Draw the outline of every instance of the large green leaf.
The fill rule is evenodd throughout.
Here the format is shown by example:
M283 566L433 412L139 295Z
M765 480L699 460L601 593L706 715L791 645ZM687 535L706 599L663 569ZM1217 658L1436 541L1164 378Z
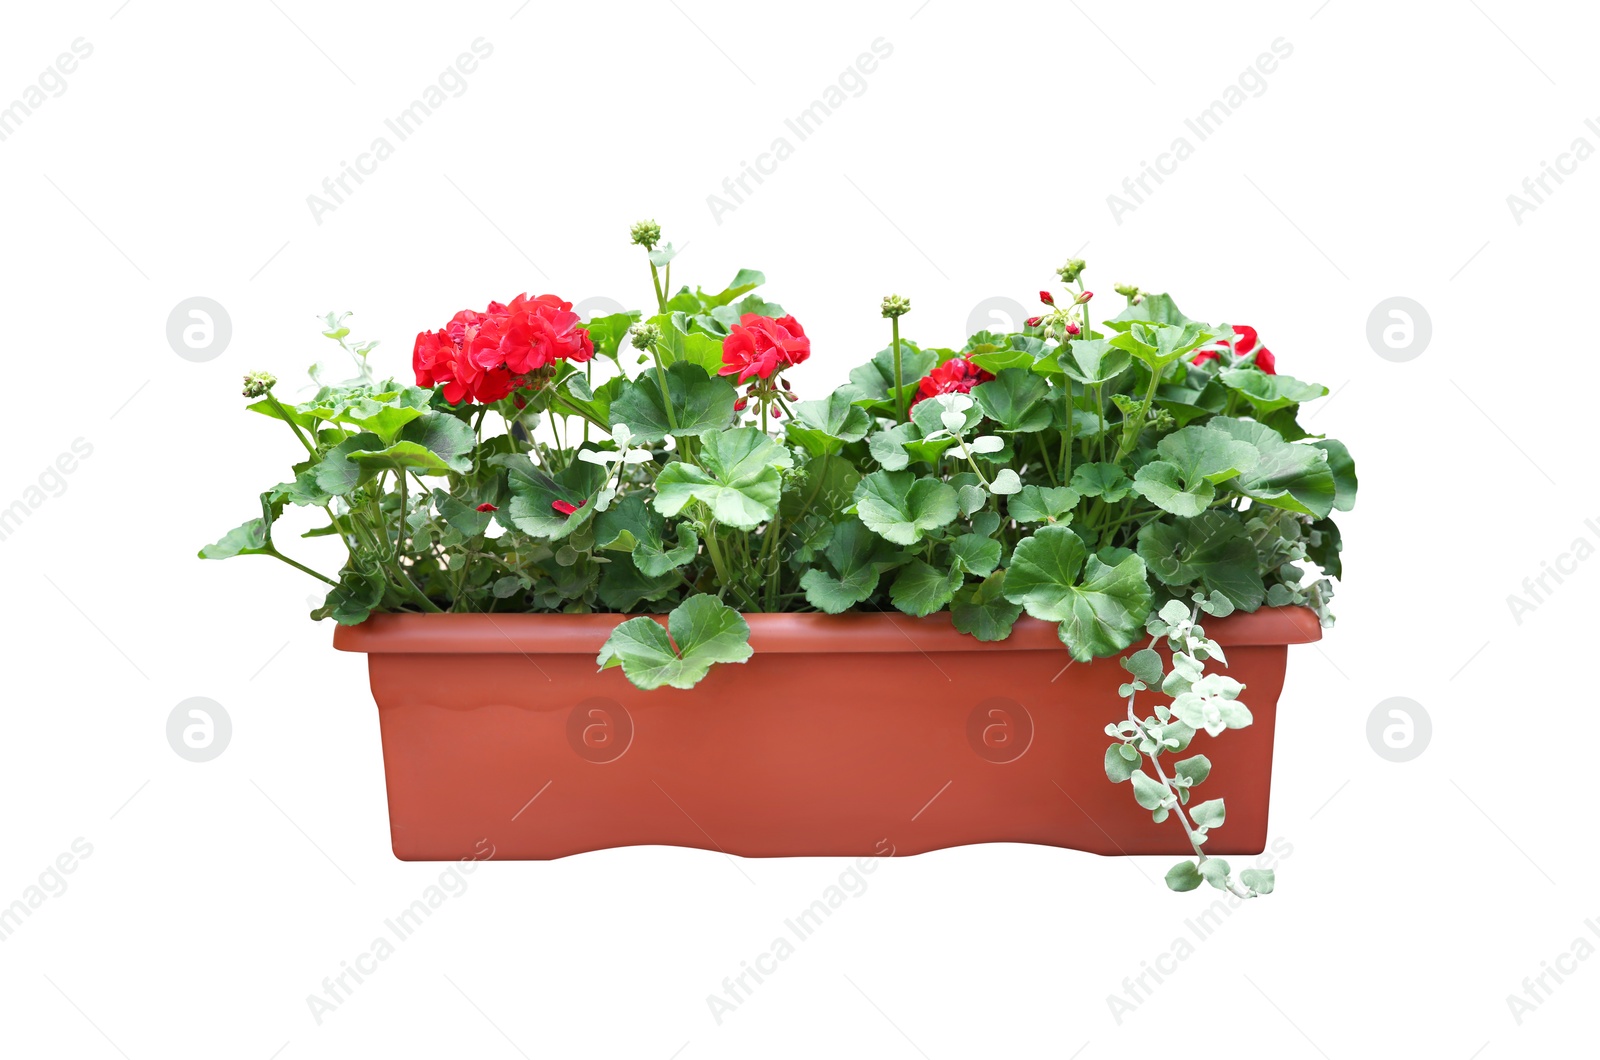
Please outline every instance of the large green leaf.
M1023 606L1034 617L1059 623L1059 634L1074 659L1082 662L1113 654L1129 646L1141 632L1152 602L1143 559L1131 553L1112 566L1089 554L1082 540L1068 527L1045 526L1016 546L1004 585L1006 598Z
M1247 496L1264 504L1322 518L1333 509L1337 488L1333 471L1329 465L1330 452L1308 444L1289 443L1268 426L1252 421L1216 417L1207 422L1207 427L1222 431L1255 447L1259 455L1256 466L1238 477L1237 488Z
M1023 611L1022 605L1008 600L1004 591L1006 572L1002 570L991 575L982 582L969 584L955 593L950 608L954 628L961 632L973 635L978 640L987 642L1005 640Z
M1326 395L1329 391L1324 386L1303 382L1286 375L1269 375L1253 367L1225 368L1218 375L1225 386L1243 396L1253 408L1256 416L1261 417L1283 408Z
M1215 498L1215 485L1254 467L1259 459L1254 446L1225 432L1205 426L1189 426L1169 434L1160 441L1157 448L1160 459L1145 465L1135 474L1134 489L1162 509L1184 517L1193 517L1206 510Z
M657 324L662 335L658 347L663 356L663 364L670 365L679 361L697 364L713 377L717 377L723 365L721 338L693 329L693 325L684 312L675 312L651 317L650 323Z
M202 548L198 554L199 558L218 560L244 555L274 554L271 536L272 525L281 514L285 502L274 490L260 495L262 515L252 519L231 530L218 541Z
M1190 321L1181 326L1152 323L1132 323L1128 330L1111 338L1108 342L1113 346L1127 351L1158 373L1168 366L1213 339L1215 335L1208 325Z
M584 374L575 372L566 376L558 385L564 402L553 407L555 412L559 414L566 411L566 406L570 406L594 419L597 423L610 424L610 406L629 384L628 377L619 375L612 377L598 387L592 387Z
M1132 490L1132 484L1122 469L1114 463L1090 463L1078 466L1074 471L1070 482L1071 488L1084 497L1099 497L1109 504L1125 499Z
M343 440L325 454L315 470L316 485L325 493L335 496L346 496L378 474L378 467L364 465L353 459L354 454L382 450L383 444L375 434L363 432Z
M387 588L382 572L347 569L342 572L338 583L328 592L322 605L311 613L312 618L318 620L331 617L341 625L354 625L364 621L381 604Z
M438 475L468 472L472 466L472 452L476 442L474 432L465 422L448 413L428 412L406 423L399 435L399 440L379 448L358 447L349 451L345 460L365 470L375 469ZM361 434L358 438L372 438L372 434Z
M1060 352L1059 362L1065 374L1078 383L1087 386L1104 385L1127 370L1131 364L1131 355L1125 350L1112 346L1108 341L1101 339L1076 339Z
M1308 443L1314 447L1322 450L1328 454L1327 464L1333 476L1335 488L1333 508L1340 511L1350 511L1354 507L1358 485L1354 461L1345 445L1334 439L1320 439Z
M1048 426L1051 416L1048 400L1050 391L1049 384L1040 376L1025 368L1007 368L997 374L995 379L979 384L970 393L980 411L1008 431L1033 432Z
M949 544L950 556L955 565L961 570L981 578L987 578L998 566L1002 552L1001 542L981 534L970 533L961 535Z
M596 354L617 360L622 344L626 341L629 329L640 319L641 313L637 309L593 318L581 325L588 333Z
M1219 591L1238 609L1252 611L1260 607L1265 598L1265 589L1259 568L1260 560L1238 516L1230 512L1211 510L1194 519L1147 523L1138 534L1138 551L1150 572L1166 585L1179 589L1198 582L1206 592Z
M1059 522L1065 524L1071 521L1071 514L1081 498L1076 490L1066 487L1042 487L1029 484L1007 499L1007 514L1018 523Z
M605 566L598 588L599 599L608 607L619 612L633 611L641 602L660 600L681 584L681 579L670 571L653 575L647 574L636 565L635 554L624 553L611 559Z
M677 544L669 548L665 542L666 522L651 508L643 494L632 492L595 517L595 545L600 549L631 553L633 561L640 573L650 578L661 578L692 560L698 551L699 539L693 528L686 523L679 523L677 530Z
M475 506L461 500L441 489L434 489L433 494L434 502L439 514L447 524L469 539L485 533L492 519L492 512L479 512Z
M708 309L728 304L767 281L764 274L758 270L740 269L734 278L722 292L711 296L702 290L697 290L698 297L702 305Z
M494 461L509 469L508 482L512 496L507 515L516 528L535 537L554 541L563 539L592 521L596 513L595 498L607 479L605 469L593 464L577 461L553 476L531 464L524 454L497 456ZM554 507L557 501L574 506L575 511L567 515Z
M737 529L752 529L775 514L781 497L782 471L794 466L789 450L755 428L735 428L708 435L697 455L699 466L681 461L668 464L657 477L655 507L662 515L675 516L692 500L706 504L718 522Z
M830 614L840 613L868 599L877 588L881 568L885 565L885 544L856 519L851 518L835 526L831 538L824 552L832 571L813 566L803 574L800 582L810 605Z
M800 402L794 406L795 418L788 423L787 438L814 456L839 452L846 443L859 441L866 436L871 426L871 420L867 413L852 402L849 393L835 390L826 400Z
M1107 327L1116 331L1126 331L1136 322L1152 322L1181 328L1193 321L1181 312L1168 294L1143 294L1139 303L1128 307L1116 316L1104 322Z
M916 617L922 617L944 608L950 602L953 592L962 585L963 577L960 571L949 572L940 570L921 560L914 560L901 568L890 590L891 602L901 611Z
M859 517L866 526L894 544L909 545L921 540L925 531L949 525L959 513L957 492L952 486L933 478L919 478L909 471L879 471L863 478L856 488L854 496Z
M699 365L679 360L666 368L667 387L672 397L675 428L670 425L657 374L651 370L629 382L608 408L610 426L627 423L635 440L645 443L659 441L669 435L699 436L725 429L733 419L736 390L725 378L711 376Z
M893 348L889 347L878 352L869 363L857 367L850 372L849 379L856 391L852 398L856 403L886 411L895 408L895 398L893 394ZM902 389L908 403L915 394L920 381L938 362L938 354L933 350L923 351L907 339L900 342Z
M621 665L625 676L638 688L649 690L665 685L682 689L692 688L716 662L743 663L753 653L748 643L749 627L741 615L711 595L699 594L686 600L670 611L666 630L651 618L632 618L616 627L599 652L596 663L603 669Z

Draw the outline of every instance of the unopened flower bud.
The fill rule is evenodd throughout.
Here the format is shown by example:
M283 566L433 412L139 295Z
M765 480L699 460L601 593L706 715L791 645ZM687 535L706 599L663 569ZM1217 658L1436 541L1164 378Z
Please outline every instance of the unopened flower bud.
M1068 320L1063 326L1066 333L1071 336L1076 336L1080 334L1081 330L1078 325Z
M734 403L734 410L737 412L743 412L748 406L748 398L741 398Z
M1136 297L1140 294L1140 289L1134 284L1119 284L1114 285L1115 292L1124 296L1125 298L1132 299Z
M770 410L770 414L773 419L778 419L782 417L782 411L781 407L774 405Z
M653 323L636 323L629 328L630 340L634 347L640 349L648 349L662 340L662 334L660 327Z
M277 382L276 377L269 372L258 371L249 373L244 376L243 391L243 396L251 398L265 396Z
M893 294L884 298L881 305L882 316L886 318L897 318L904 315L910 311L911 307L909 299Z
M641 245L651 250L661 238L661 228L654 220L643 220L633 224L630 231L632 244Z
M1034 316L1026 319L1024 324L1028 327L1038 327L1042 321L1042 316Z
M1045 304L1053 307L1055 304L1053 297L1048 291L1041 290L1039 293L1040 300Z
M1084 291L1075 299L1075 304L1082 305L1087 303L1093 298L1093 291Z
M1056 270L1063 282L1068 284L1075 283L1086 268L1086 263L1083 259L1073 258Z

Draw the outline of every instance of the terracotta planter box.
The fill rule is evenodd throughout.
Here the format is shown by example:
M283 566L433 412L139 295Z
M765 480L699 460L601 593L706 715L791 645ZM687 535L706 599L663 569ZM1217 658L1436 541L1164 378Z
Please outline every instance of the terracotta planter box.
M382 615L335 632L335 648L369 654L371 686L379 709L394 854L402 860L445 860L492 851L497 859L546 859L630 844L671 844L752 856L911 854L975 842L1030 842L1106 854L1187 854L1187 845L1177 824L1154 825L1123 785L1112 785L1103 774L1104 726L1126 714L1116 690L1128 675L1112 659L1071 665L1052 625L1024 617L1005 642L985 644L953 631L947 616L768 614L748 615L755 655L743 665L719 665L693 690L638 691L615 669L597 673L594 656L621 616L476 615ZM1226 797L1228 818L1207 848L1215 854L1252 854L1265 848L1277 701L1284 679L1288 645L1319 640L1320 625L1305 609L1281 607L1204 623L1224 647L1255 724L1215 739L1199 734L1193 746L1215 764L1204 797Z

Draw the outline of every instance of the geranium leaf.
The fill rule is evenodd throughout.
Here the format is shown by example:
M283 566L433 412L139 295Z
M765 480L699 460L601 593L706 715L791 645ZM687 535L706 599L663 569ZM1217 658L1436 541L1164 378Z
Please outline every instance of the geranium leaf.
M615 628L597 655L597 663L602 669L621 665L625 676L637 687L648 691L664 685L687 690L697 684L716 662L743 663L753 653L748 643L749 627L740 614L709 594L695 594L670 611L665 631L655 620L643 617L628 620Z
M963 571L983 578L991 574L998 565L1002 551L1000 542L986 536L975 534L962 534L950 543L951 556Z
M673 419L670 424L660 388L659 374L648 372L629 382L610 404L608 411L610 426L626 423L632 431L635 441L646 443L657 442L669 435L700 436L726 428L733 419L736 390L726 378L710 376L701 365L680 360L666 367L667 388L672 397Z
M835 391L825 400L801 402L794 406L795 418L788 423L787 434L790 440L806 449L811 455L816 456L839 452L845 443L859 441L866 436L871 425L870 417L864 410L852 403L847 393Z
M1069 378L1085 386L1103 385L1127 370L1131 364L1131 356L1127 351L1114 347L1104 339L1074 339L1060 353L1059 362L1062 369Z
M1008 431L1031 432L1041 430L1049 424L1051 413L1048 405L1049 385L1042 377L1025 368L1012 367L1002 370L991 380L974 387L971 394L979 411Z
M1254 409L1258 418L1283 408L1327 395L1328 391L1325 386L1303 382L1287 375L1270 375L1253 367L1223 368L1217 376L1225 386L1243 396Z
M901 611L917 617L921 617L943 609L963 580L960 571L946 572L933 567L922 560L914 560L900 570L890 590L891 602Z
M1255 467L1238 476L1237 488L1247 496L1264 504L1321 518L1327 516L1333 508L1337 490L1334 474L1329 465L1330 453L1313 445L1289 443L1268 426L1252 421L1215 417L1206 425L1255 446L1260 458Z
M1115 503L1126 498L1132 489L1132 483L1120 467L1112 463L1088 463L1080 466L1073 471L1070 486L1084 497L1100 497L1108 503Z
M1028 484L1007 500L1007 514L1018 523L1052 522L1064 525L1071 521L1071 514L1080 498L1076 490L1066 487L1043 487Z
M1021 604L1034 617L1059 623L1059 633L1074 659L1081 662L1114 654L1130 645L1143 629L1151 600L1143 559L1131 554L1112 566L1089 554L1086 546L1072 530L1059 526L1045 526L1016 545L1004 588L1008 599Z
M965 585L954 594L950 609L954 628L981 641L990 642L1006 639L1023 610L1022 606L1007 599L1004 592L1006 571L997 571L982 582Z
M831 614L840 613L868 599L876 589L879 578L877 554L882 542L856 519L850 518L836 526L824 553L834 574L815 566L802 574L801 583L809 603L821 610Z
M657 477L655 507L662 515L675 516L693 499L705 504L719 523L738 529L752 529L775 514L781 498L782 471L793 467L790 451L756 428L735 428L708 435L697 455L698 465L679 461L668 464Z
M553 476L531 465L525 455L517 454L520 458L501 456L493 459L513 470L508 477L512 498L506 515L516 528L535 537L554 541L564 539L580 528L588 525L597 514L594 500L607 477L603 468L579 460ZM565 514L554 507L557 500L574 506L573 513Z
M957 490L945 483L933 478L918 478L910 472L879 471L864 477L857 486L854 494L858 515L864 524L887 540L897 544L910 545L922 539L925 531L948 525L959 513Z
M624 553L605 565L597 590L599 598L608 608L625 613L633 610L642 602L660 600L682 583L670 570L652 575L642 570L636 562L636 554Z

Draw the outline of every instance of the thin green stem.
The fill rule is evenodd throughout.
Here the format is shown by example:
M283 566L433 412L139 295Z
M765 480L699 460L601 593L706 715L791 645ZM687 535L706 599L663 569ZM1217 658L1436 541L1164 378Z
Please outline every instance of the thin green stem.
M303 434L300 427L295 423L290 414L269 390L265 395L267 400L279 414L310 455L315 456L317 452L316 448Z
M904 423L907 417L905 401L903 390L902 363L898 317L891 317L893 349L893 362L895 397L897 413L897 422Z
M269 554L279 559L293 567L320 580L329 585L335 586L339 583L332 579L279 552L274 548Z

